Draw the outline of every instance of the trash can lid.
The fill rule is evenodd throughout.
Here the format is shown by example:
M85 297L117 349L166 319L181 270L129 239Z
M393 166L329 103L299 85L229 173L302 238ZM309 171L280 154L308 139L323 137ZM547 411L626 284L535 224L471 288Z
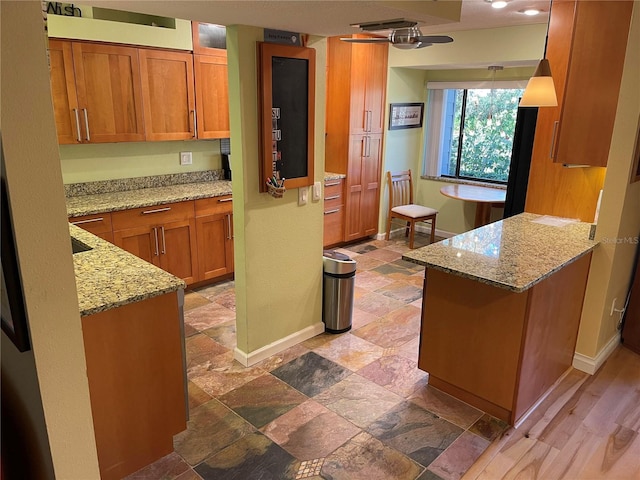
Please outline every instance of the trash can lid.
M352 259L345 254L341 253L334 250L324 250L323 253L323 257L341 261L348 261Z
M353 274L356 270L356 260L350 259L347 255L331 250L325 250L323 253L323 266L324 272L337 275Z

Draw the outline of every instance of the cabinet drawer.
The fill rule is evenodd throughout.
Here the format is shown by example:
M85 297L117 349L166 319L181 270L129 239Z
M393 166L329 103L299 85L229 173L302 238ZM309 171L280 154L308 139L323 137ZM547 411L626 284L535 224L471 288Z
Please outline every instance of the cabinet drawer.
M69 223L77 226L94 234L109 233L112 231L112 222L111 213L105 213L101 214L98 214L69 218Z
M173 203L139 208L116 212L112 212L112 225L114 231L129 228L147 225L152 225L190 219L194 217L194 201L185 201L187 202Z
M330 209L326 208L325 207L324 218L323 245L326 246L336 244L343 241L344 231L344 225L343 221L344 213L344 208L341 206Z
M213 214L232 212L232 195L226 195L212 198L199 199L195 201L195 215L198 217Z
M341 198L343 195L343 179L338 179L336 180L329 180L325 181L325 186L324 195L325 201L330 199L333 197L338 196Z

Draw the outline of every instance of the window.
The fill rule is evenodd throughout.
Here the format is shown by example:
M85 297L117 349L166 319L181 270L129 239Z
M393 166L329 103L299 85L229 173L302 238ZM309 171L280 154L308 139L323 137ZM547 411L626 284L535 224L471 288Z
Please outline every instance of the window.
M491 88L481 84L479 88L441 88L428 90L425 165L425 174L433 176L442 176L491 182L506 183L508 178L519 98L523 93L523 88Z

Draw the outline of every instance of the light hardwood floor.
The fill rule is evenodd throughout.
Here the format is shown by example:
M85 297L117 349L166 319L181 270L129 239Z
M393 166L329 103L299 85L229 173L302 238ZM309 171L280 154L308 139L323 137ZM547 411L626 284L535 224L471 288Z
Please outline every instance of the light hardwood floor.
M620 345L594 376L573 369L519 428L507 430L502 438L495 441L466 473L461 480L535 479L550 480L558 479L575 480L603 479L610 480L639 480L640 474L640 355Z

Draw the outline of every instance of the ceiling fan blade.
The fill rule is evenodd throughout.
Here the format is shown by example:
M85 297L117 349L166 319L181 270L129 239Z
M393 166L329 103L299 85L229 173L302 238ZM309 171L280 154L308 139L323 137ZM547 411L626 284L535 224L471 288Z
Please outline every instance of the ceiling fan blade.
M448 36L426 35L421 35L416 38L416 40L422 43L432 44L437 43L448 43L453 42L453 38Z
M432 43L427 43L419 42L419 44L414 48L417 49L424 48L433 45Z
M351 43L388 43L390 39L386 38L340 38L340 40Z

